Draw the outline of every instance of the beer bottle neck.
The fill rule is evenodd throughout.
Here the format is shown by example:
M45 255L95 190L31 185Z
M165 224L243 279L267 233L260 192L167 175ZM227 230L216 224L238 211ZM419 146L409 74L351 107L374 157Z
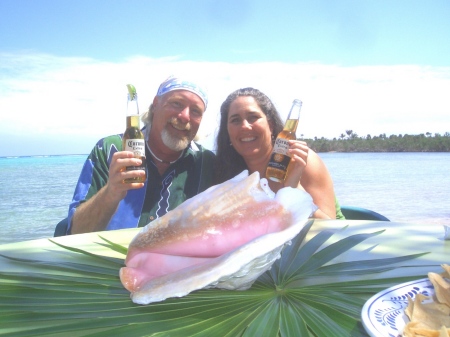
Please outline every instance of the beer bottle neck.
M285 131L296 132L296 131L298 124L299 120L297 119L288 119L285 124L283 130Z
M134 96L132 98L129 93L128 95L127 106L127 116L139 116L139 111L137 98L137 94L134 94Z
M300 112L302 105L302 101L296 98L293 102L290 110L285 124L283 130L292 132L296 132L300 116Z
M300 117L300 113L302 105L302 101L298 99L295 99L293 102L287 118L287 120L292 120L297 119L297 121Z

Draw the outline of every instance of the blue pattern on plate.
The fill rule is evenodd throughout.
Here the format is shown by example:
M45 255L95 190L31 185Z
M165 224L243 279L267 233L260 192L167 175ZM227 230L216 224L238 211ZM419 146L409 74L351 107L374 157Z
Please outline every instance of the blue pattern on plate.
M406 318L404 311L408 304L408 297L413 298L420 293L426 296L432 296L434 293L434 289L428 278L416 281L410 282L395 286L378 293L367 301L363 308L362 315L363 324L369 334L375 337L382 336L397 337L401 337L401 333L404 327L404 318Z

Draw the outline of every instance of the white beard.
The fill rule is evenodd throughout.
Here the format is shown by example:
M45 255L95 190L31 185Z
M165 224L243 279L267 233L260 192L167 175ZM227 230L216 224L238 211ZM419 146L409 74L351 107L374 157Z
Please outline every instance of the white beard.
M161 137L164 144L169 148L174 151L181 151L188 147L192 139L190 139L187 137L177 138L170 134L166 128L165 127L162 131Z

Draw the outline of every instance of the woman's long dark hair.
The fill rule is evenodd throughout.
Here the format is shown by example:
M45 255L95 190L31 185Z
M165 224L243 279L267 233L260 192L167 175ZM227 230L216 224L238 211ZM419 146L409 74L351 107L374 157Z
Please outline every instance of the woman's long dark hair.
M260 108L266 116L269 123L272 127L273 132L272 137L274 140L278 134L283 129L284 125L278 112L270 99L263 93L257 89L249 87L236 90L230 94L222 104L220 111L221 115L219 129L216 141L216 156L215 175L216 183L221 183L231 178L248 168L242 156L238 154L232 145L227 131L228 115L231 103L240 96L250 96L254 98Z

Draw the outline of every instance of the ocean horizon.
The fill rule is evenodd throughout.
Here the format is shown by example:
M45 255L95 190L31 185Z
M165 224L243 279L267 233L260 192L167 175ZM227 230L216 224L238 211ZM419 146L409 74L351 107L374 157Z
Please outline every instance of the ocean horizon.
M341 205L362 207L378 212L395 222L412 222L417 223L450 225L450 188L450 176L447 171L450 166L450 153L319 153L329 170L334 182L335 192ZM2 179L0 186L0 244L52 237L56 224L67 216L68 210L80 172L88 154L59 155L8 156L0 157L0 172Z

